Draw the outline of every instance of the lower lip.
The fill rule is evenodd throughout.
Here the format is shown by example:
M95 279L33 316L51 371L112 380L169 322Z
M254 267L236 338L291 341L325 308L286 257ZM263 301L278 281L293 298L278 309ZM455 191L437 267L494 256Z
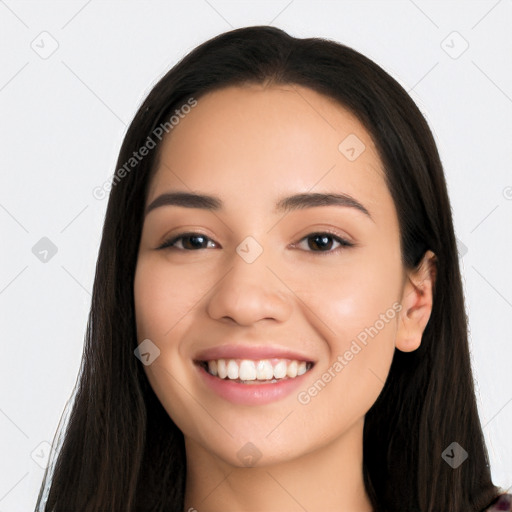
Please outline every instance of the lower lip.
M270 403L281 399L289 395L303 384L305 376L309 375L309 371L302 375L294 378L285 379L274 383L258 384L242 384L226 379L221 379L212 375L201 366L196 365L203 380L209 388L223 398L235 404L250 405L258 405Z

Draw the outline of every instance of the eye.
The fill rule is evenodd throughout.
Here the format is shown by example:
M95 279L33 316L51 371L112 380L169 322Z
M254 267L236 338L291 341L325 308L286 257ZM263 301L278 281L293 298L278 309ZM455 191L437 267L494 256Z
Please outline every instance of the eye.
M293 246L298 246L301 242L310 240L312 241L307 243L307 247L314 250L306 252L326 253L329 254L335 253L341 250L345 247L353 247L354 244L345 239L328 232L319 232L315 233L311 233L298 242L300 243ZM332 249L333 243L338 243L339 247L333 250ZM320 248L320 250L316 249Z
M298 244L293 244L294 247L300 245L301 242L311 240L311 243L307 243L307 248L312 249L305 252L328 253L326 254L335 253L345 247L352 247L354 244L338 236L328 232L312 233L300 240ZM190 251L208 248L208 242L211 242L210 248L217 246L209 237L200 233L189 232L187 233L182 233L163 242L157 249L168 249L188 250ZM340 244L338 248L331 250L334 243Z
M159 249L172 248L182 250L192 250L208 248L204 246L209 242L215 243L206 236L200 233L191 233L182 233L170 239L163 242L164 243L157 248ZM176 244L181 241L181 247L178 247Z

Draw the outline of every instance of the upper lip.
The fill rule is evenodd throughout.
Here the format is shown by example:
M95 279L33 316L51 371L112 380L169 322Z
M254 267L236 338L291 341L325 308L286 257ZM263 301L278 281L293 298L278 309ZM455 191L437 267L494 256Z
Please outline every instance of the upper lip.
M252 345L226 344L212 347L199 351L194 358L195 361L205 361L221 359L247 359L251 360L270 359L274 358L279 359L286 359L310 362L314 362L312 358L306 355L291 349L277 346Z

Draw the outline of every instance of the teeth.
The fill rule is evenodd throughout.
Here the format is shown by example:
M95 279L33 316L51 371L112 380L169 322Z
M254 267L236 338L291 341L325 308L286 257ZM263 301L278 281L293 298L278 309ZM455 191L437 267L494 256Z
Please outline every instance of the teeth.
M287 365L285 361L279 361L274 367L274 378L279 379L283 378L286 376L287 370Z
M296 361L292 361L292 362L288 364L287 372L287 376L291 378L293 378L297 376L298 368L298 362Z
M218 372L218 367L216 359L208 362L208 369L211 374L215 376L217 376Z
M248 360L242 360L240 366L239 372L239 376L240 380L256 380L256 367L254 361ZM232 362L236 365L236 363Z
M219 359L207 361L208 372L212 375L217 376L222 379L239 380L244 382L253 381L272 381L275 379L293 378L302 375L308 371L312 365L303 361L283 359L279 360L274 359L272 360L265 359L256 361L245 359L241 360L227 359Z
M273 368L269 360L260 360L257 365L257 379L260 380L271 380L273 377Z
M219 378L223 379L227 377L227 372L226 361L223 359L219 359L217 362L217 370Z
M229 360L227 366L227 375L229 379L234 380L238 379L239 377L239 367L237 363L233 360Z

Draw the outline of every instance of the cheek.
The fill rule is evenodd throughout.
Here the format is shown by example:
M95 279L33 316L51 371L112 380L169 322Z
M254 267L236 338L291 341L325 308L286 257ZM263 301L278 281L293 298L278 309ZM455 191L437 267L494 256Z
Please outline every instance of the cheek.
M393 307L401 297L402 271L399 256L384 258L381 254L368 252L366 255L361 252L357 256L346 258L344 262L336 267L325 268L319 267L312 272L308 272L306 278L300 278L303 282L295 281L299 296L324 325L322 331L332 343L331 350L342 349L346 343L377 322L379 330L386 330L386 335L390 330L390 324L397 321L396 311ZM388 316L385 329L380 319L387 311Z
M316 401L315 408L332 410L333 422L342 421L348 415L353 415L353 420L365 414L377 398L386 380L395 350L395 338L401 307L399 302L402 279L400 259L393 256L387 259L381 254L353 258L329 276L317 274L313 282L316 286L304 284L301 297L306 297L304 301L308 307L319 318L314 322L321 330L329 357L321 361L316 381L303 398Z
M190 313L201 294L201 289L196 286L197 282L191 283L186 274L171 266L150 258L143 258L138 261L134 281L134 298L137 333L139 341L145 338L154 338L163 341L170 336L170 332L182 317Z
M186 286L187 281L181 272L151 257L143 257L138 260L134 281L134 302L138 343L149 338L158 348L160 352L151 364L142 366L152 388L169 415L180 429L187 431L194 427L190 423L190 412L186 413L191 407L189 395L183 393L183 386L190 387L187 381L187 369L181 362L178 341L187 329L187 321L197 300L191 285Z

